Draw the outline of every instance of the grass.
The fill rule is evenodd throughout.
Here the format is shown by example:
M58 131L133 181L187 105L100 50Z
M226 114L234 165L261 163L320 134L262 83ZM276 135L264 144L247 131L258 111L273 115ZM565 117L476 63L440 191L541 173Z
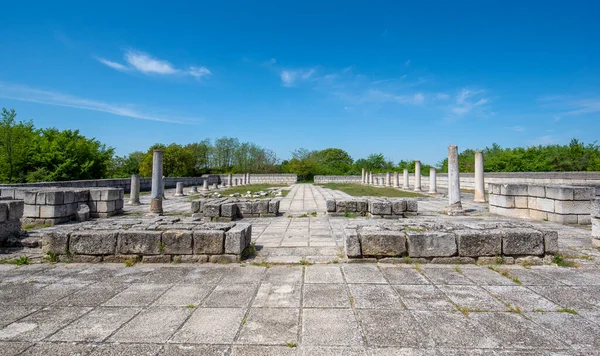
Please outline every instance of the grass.
M184 307L184 308L193 309L197 308L197 306L192 304L190 304L185 306Z
M357 214L345 211L344 213L344 217L349 218L356 218L357 216Z
M557 312L567 313L575 315L579 315L577 311L573 309L569 308L560 308L562 309L558 309Z
M509 270L505 268L501 270L496 267L492 266L488 266L489 269L494 271L509 279L510 279L515 283L519 285L522 285L522 282L517 278L519 277L510 274Z
M367 185L356 184L346 183L329 183L325 184L322 184L323 187L335 190L339 190L348 194L352 196L369 196L392 197L404 197L408 198L413 197L424 197L424 195L417 193L386 187L379 188Z
M222 191L218 192L224 196L237 193L244 195L249 191L252 193L255 193L261 191L268 191L268 188L279 188L287 186L285 185L263 184L253 184L249 185L232 187ZM289 192L289 190L282 190L282 197L286 197Z
M556 254L551 261L561 267L576 267L578 266L576 262L568 260L560 254Z
M303 259L299 261L300 265L307 266L313 265L312 264L312 263L304 259Z
M293 342L288 342L287 344L286 342L286 347L291 348L296 348L297 346L297 344Z
M454 268L454 270L458 273L462 273L462 270L459 266L455 265Z
M55 262L59 262L59 258L57 254L53 252L48 252L46 256L43 259L48 262L55 263Z
M0 264L12 264L20 266L21 265L28 265L30 262L29 258L26 256L22 256L14 259L0 259Z
M249 247L248 247L242 251L242 258L245 259L249 258L254 257L256 256L258 252L256 248L256 246L254 242L252 242Z
M45 228L53 226L49 223L45 223L43 224L27 224L22 227L22 230L27 231Z
M135 265L138 261L136 257L131 257L127 259L126 259L124 263L126 267L131 267Z
M263 260L259 262L252 262L251 265L254 266L260 267L271 268L271 264L268 262L264 260Z

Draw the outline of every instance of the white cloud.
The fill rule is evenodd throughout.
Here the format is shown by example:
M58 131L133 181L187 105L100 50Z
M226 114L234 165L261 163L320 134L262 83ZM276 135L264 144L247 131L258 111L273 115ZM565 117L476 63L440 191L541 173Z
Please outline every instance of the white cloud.
M203 66L191 66L186 70L177 69L174 65L167 61L155 58L147 53L135 50L128 50L124 53L124 57L126 64L119 63L102 58L95 58L101 63L113 69L124 72L129 71L136 71L148 75L188 75L197 78L205 77L212 74L209 69Z
M489 99L481 96L485 93L483 90L474 91L467 88L462 88L456 95L454 104L449 107L450 116L447 119L454 119L473 113L480 115L485 115L484 111L486 104L489 104Z
M506 128L512 131L517 132L518 132L518 133L526 131L526 128L521 126L517 126L519 125L515 126Z
M590 114L600 113L600 97L596 96L576 96L554 95L539 98L538 100L542 103L543 106L550 108L558 112L554 117L554 121L558 121L565 116L578 116Z
M14 100L66 107L103 112L120 116L144 120L174 123L192 123L200 121L197 119L166 117L141 110L136 105L130 105L116 104L90 99L81 98L59 92L53 91L42 90L22 85L9 84L0 82L0 97Z
M420 92L414 94L406 95L400 95L389 92L384 91L375 89L369 89L360 98L360 102L393 102L403 104L407 104L420 105L424 103L425 99L425 95Z
M290 87L294 86L297 82L302 81L308 81L315 74L316 70L313 68L309 69L287 69L281 70L280 74L280 78L284 87Z
M446 100L450 99L450 95L449 95L445 93L437 93L435 97L438 100Z

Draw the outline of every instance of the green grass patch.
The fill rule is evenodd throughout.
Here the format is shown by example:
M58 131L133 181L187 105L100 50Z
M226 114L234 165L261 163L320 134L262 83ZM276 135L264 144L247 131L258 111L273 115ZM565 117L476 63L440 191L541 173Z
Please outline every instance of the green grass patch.
M26 256L22 256L14 259L0 259L0 264L5 264L22 265L26 265L30 264L30 261L28 257Z
M557 312L567 313L575 315L579 315L577 311L573 309L569 308L560 308L562 309L558 309Z
M321 184L322 187L334 190L339 190L348 194L352 196L368 196L391 197L404 197L408 198L413 197L424 197L424 195L418 193L407 191L397 189L388 187L375 187L367 185L356 184L346 183L329 183L325 184Z
M43 224L27 224L22 227L22 230L27 231L45 228L53 226L49 223L45 223Z
M232 187L222 191L218 192L224 196L228 196L232 194L238 193L244 195L249 191L253 194L262 191L267 192L269 188L276 188L285 187L286 185L262 184L253 184L249 185ZM289 190L282 190L282 196L285 197L289 192Z
M577 267L577 264L573 261L568 260L560 254L556 254L551 261L561 267Z

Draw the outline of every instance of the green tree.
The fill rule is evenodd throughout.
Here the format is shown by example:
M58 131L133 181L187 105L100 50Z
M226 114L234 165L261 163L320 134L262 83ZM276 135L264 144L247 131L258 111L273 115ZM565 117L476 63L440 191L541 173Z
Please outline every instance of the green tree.
M1 113L0 128L0 180L4 183L13 183L25 181L30 154L30 145L35 136L33 125L31 121L23 122L16 122L16 111L3 108Z

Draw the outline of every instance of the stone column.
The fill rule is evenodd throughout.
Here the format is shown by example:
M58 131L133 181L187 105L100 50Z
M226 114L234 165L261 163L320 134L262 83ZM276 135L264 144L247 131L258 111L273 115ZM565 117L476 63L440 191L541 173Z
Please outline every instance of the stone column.
M247 173L247 183L250 184L251 184L250 181L250 173Z
M214 190L218 189L218 183L214 183L213 185L213 189L216 189Z
M163 176L162 179L162 189L163 199L166 199L165 193L166 189L166 176Z
M394 186L395 188L399 188L399 174L398 172L394 172Z
M421 191L421 163L418 159L416 162L415 160L415 185L414 190L417 191Z
M162 179L163 175L163 150L154 150L153 153L152 183L151 191L150 214L163 214L163 209L162 203L164 196L164 180Z
M190 193L198 193L197 186L195 185L193 186L192 187Z
M409 173L408 169L405 168L403 172L403 184L402 189L409 189Z
M134 174L131 178L130 195L130 199L128 203L130 205L140 205L139 194L140 196L140 177L138 174Z
M379 184L379 178L377 177L373 178L375 179L375 185L378 186Z
M364 168L362 168L361 177L361 184L365 184L365 173L366 173Z
M437 193L437 189L436 184L437 184L436 179L436 169L432 167L430 168L429 181L430 179L429 188L429 193Z
M209 190L208 179L209 178L207 178L203 180L203 184L202 191L207 191Z
M176 191L174 195L176 197L184 196L183 190L184 186L183 187L183 182L177 182L176 185Z
M475 189L474 202L482 203L486 202L485 193L484 173L484 169L483 152L481 151L475 151Z
M232 174L229 174L228 177L228 183L229 187L233 187L233 178Z
M246 179L246 174L243 174L241 179L240 180L240 185L245 185L247 184Z
M460 187L458 157L458 146L452 145L448 147L448 189L449 205L447 211L448 215L463 215L464 213L462 206L460 192Z
M239 178L234 178L234 186L238 186L238 181L239 183L238 179Z
M392 185L391 180L391 175L388 171L386 174L386 184L387 186L391 186Z

